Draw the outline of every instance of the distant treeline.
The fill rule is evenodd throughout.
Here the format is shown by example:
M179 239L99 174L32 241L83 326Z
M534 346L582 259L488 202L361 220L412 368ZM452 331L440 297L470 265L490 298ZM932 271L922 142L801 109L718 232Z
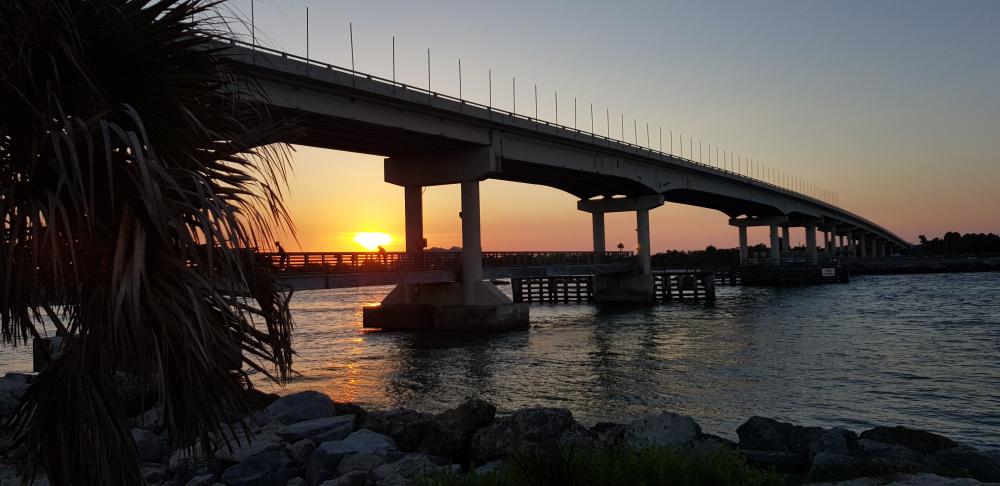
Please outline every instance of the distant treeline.
M735 266L739 264L739 252L738 248L720 249L713 246L709 246L704 250L681 251L671 250L651 256L652 266L666 268L682 268L686 267L695 268L719 266ZM766 252L767 248L763 244L750 247L751 254L755 252Z
M1000 235L992 233L987 234L981 233L968 233L963 235L956 232L946 232L943 238L936 237L929 240L923 235L919 236L920 241L919 250L925 253L939 255L966 254L1000 253Z

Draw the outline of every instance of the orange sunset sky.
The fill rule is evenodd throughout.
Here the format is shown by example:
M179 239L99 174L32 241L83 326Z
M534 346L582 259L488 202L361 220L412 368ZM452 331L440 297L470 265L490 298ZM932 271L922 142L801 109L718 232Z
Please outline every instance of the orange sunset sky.
M581 106L578 124L589 128L589 103L599 114L594 130L605 134L604 110L627 120L626 140L633 141L632 122L693 138L696 152L699 140L762 162L837 192L841 205L915 242L919 235L937 236L947 231L1000 233L1000 64L995 59L1000 33L995 24L1000 8L996 2L805 2L791 1L743 2L539 2L515 0L502 3L434 1L414 5L392 0L366 2L257 0L255 18L259 44L305 55L305 7L311 7L311 58L349 67L352 61L348 23L352 23L356 69L385 77L392 76L392 39L395 35L397 80L426 88L428 47L432 53L433 90L458 95L457 59L463 59L463 98L485 103L488 96L487 70L493 69L493 106L512 109L511 78L517 76L517 112L534 115L532 86L538 84L540 117L555 120L554 93L559 91L559 122L572 126L572 99ZM383 182L382 158L296 146L286 202L297 226L299 244L284 236L287 251L361 251L352 238L359 231L391 233L390 251L403 249L403 189ZM576 210L574 197L551 188L488 180L481 185L484 250L585 250L591 247L590 216ZM736 246L737 234L721 212L669 204L651 212L652 251ZM425 231L430 247L460 245L458 186L428 187L424 195ZM607 246L636 247L634 214L622 213L607 216ZM233 0L225 4L234 15L247 17L247 2ZM764 241L765 229L751 229L752 242ZM611 137L621 137L619 124L611 123ZM793 231L792 244L804 240L801 231Z

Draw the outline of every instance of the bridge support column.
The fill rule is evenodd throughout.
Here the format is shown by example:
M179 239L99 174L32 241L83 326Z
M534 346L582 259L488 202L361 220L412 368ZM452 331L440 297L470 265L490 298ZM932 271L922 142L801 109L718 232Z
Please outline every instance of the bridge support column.
M748 249L748 232L746 226L738 226L739 234L739 262L742 267L747 264L749 256Z
M770 225L770 258L777 261L780 257L780 245L778 229L778 225Z
M847 231L847 250L848 248L847 254L848 258L855 258L856 254L855 249L855 241L853 231Z
M593 246L595 261L602 261L606 252L605 246L606 242L605 231L605 222L604 213L596 211L592 213L593 239Z
M815 224L810 223L805 226L807 255L810 263L814 264L818 263L818 253L816 242L816 228Z
M404 186L405 234L406 252L411 255L417 255L424 249L422 207L422 186Z
M651 259L650 240L649 217L649 213L648 209L639 209L636 211L637 223L638 255L640 275L651 275Z
M868 243L866 235L859 236L860 256L862 258L867 258L868 254Z
M790 230L788 224L781 225L782 234L782 238L781 249L783 252L787 252L791 250L790 239Z
M463 181L461 187L462 264L462 280L466 305L474 305L476 292L474 283L482 281L482 257L480 219L479 180Z

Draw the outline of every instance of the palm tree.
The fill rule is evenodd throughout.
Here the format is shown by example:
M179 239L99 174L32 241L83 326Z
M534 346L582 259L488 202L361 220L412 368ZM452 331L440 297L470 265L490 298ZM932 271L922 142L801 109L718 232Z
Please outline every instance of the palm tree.
M63 338L65 350L38 375L9 425L26 452L23 474L32 475L43 467L54 484L142 484L143 480L125 416L120 376L130 376L134 386L154 388L163 404L166 425L174 446L213 441L222 422L247 410L243 401L253 373L283 382L291 368L289 294L248 253L277 229L293 230L281 202L288 165L287 146L280 144L287 129L262 107L247 102L256 86L233 72L205 34L224 27L220 20L206 21L215 3L201 0L5 0L0 3L0 266L0 336L4 345L17 346L53 333ZM235 371L224 362L240 356Z

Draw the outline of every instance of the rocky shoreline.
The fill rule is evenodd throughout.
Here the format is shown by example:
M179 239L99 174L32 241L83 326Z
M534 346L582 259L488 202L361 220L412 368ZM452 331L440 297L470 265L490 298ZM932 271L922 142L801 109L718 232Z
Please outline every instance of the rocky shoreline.
M405 485L433 473L487 474L501 467L512 454L557 447L591 450L603 448L630 448L669 447L684 451L735 450L750 466L801 477L803 483L817 477L850 477L850 471L907 471L887 477L863 478L845 484L941 484L958 485L1000 482L1000 453L972 449L934 433L902 427L878 427L858 433L840 428L806 427L753 416L737 429L738 443L705 433L693 418L668 412L640 417L628 424L600 423L588 428L575 421L570 410L555 408L524 408L507 415L498 415L493 404L473 398L443 413L430 414L403 408L370 412L357 405L335 402L321 392L307 391L283 396L264 396L270 404L241 420L253 432L249 437L237 432L238 444L170 450L160 408L155 407L132 418L132 432L148 484L199 486L316 486ZM30 375L8 375L0 380L0 417L11 412L30 381ZM19 451L0 446L0 485L17 484L15 472ZM34 484L48 484L43 477Z

